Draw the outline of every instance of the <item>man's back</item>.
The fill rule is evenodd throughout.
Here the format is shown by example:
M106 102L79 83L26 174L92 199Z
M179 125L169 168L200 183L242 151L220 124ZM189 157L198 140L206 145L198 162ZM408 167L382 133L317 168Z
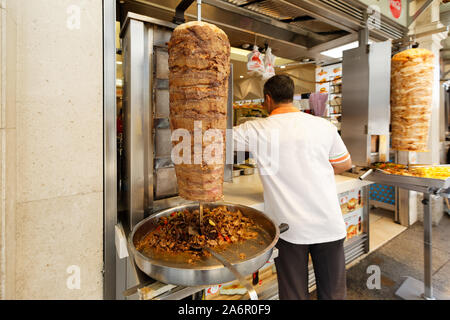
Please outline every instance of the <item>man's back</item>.
M245 144L256 159L264 189L265 210L277 223L287 222L290 226L289 231L280 236L286 241L299 244L307 244L333 241L344 238L346 234L345 227L337 197L333 168L330 161L338 161L347 155L347 151L334 126L326 120L300 112L285 113L273 115L265 119L247 122L234 129L234 144Z

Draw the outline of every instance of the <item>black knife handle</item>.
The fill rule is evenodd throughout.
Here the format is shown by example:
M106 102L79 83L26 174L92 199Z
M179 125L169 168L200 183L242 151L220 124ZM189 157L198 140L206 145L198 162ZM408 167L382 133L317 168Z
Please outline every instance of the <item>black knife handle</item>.
M280 234L287 231L289 229L289 225L285 223L281 223L279 227L280 233Z

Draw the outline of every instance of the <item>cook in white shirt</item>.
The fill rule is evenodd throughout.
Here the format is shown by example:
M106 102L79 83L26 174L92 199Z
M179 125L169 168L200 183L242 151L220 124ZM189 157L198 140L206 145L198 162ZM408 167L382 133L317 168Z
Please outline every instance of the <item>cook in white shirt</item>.
M325 119L301 112L293 105L294 83L287 75L278 75L269 79L264 86L264 105L270 114L268 118L246 122L233 129L234 148L238 151L250 151L256 160L264 190L265 212L277 223L289 223L289 230L281 235L278 243L279 257L275 260L278 278L280 299L308 299L308 256L311 255L315 272L318 299L344 299L346 295L345 262L343 245L346 235L346 230L337 195L334 175L351 169L351 158L335 126Z

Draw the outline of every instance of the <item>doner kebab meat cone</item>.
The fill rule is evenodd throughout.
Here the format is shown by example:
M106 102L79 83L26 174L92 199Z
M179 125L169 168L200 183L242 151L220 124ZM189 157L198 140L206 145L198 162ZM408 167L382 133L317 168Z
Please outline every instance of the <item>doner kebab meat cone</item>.
M392 135L392 148L397 150L423 152L427 151L428 132L431 118L432 94L434 63L433 65L434 56L432 52L428 50L420 48L414 48L397 53L392 59L391 86L391 113Z
M223 179L225 159L225 143L227 119L227 108L228 80L230 68L230 45L227 35L220 29L214 25L198 21L193 21L181 25L174 29L168 46L169 58L169 71L170 119L171 130L184 129L189 132L191 139L191 150L190 163L175 164L175 168L180 196L189 200L211 202L223 199ZM223 139L221 147L223 161L208 164L202 156L201 164L194 160L194 129L202 135L209 129L215 129L221 132ZM201 153L216 140L209 141L203 141ZM180 141L173 141L173 146L177 145ZM200 144L196 143L197 149Z

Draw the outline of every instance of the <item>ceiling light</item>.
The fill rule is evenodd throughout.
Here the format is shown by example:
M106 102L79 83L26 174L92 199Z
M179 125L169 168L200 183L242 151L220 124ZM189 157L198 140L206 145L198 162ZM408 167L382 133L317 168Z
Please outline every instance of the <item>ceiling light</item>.
M287 67L285 65L281 65L280 67L281 69L285 69Z
M320 53L320 54L325 55L332 58L342 58L343 54L343 51L355 48L359 46L359 42L358 41L354 41L354 42L349 43L332 49L321 52ZM369 41L369 44L373 42L371 41Z
M359 43L358 41L355 41L341 46L325 51L324 51L319 54L325 55L332 58L342 58L343 54L343 51L351 49L358 47Z
M122 63L122 61L116 61L116 64L121 65Z
M241 79L245 77L242 75L239 76Z

